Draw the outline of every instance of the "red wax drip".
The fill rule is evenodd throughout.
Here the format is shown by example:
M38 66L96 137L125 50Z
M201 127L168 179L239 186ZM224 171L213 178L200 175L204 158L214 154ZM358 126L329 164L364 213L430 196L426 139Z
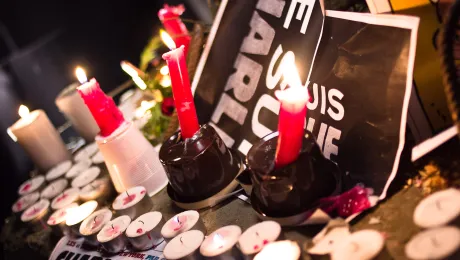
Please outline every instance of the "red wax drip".
M183 46L164 54L162 58L166 60L168 66L171 79L173 94L177 112L181 130L181 135L185 138L191 138L199 129L199 125L192 93L191 90L188 72L187 70L184 52L184 46Z
M111 97L107 96L101 89L98 83L95 79L92 79L78 88L78 91L85 103L88 107L100 129L100 136L108 136L111 134L125 121L121 112L116 105Z
M27 191L31 188L31 184L29 183L27 183L22 189L22 191L26 192Z
M187 29L185 25L180 18L185 9L183 5L175 6L169 6L165 4L163 8L158 12L158 16L167 32L173 39L177 47L178 46L185 45L185 53L188 53L189 43L190 45L191 38Z
M135 194L131 194L131 195L126 196L128 197L123 198L123 205L125 205L133 201L136 197L136 195Z

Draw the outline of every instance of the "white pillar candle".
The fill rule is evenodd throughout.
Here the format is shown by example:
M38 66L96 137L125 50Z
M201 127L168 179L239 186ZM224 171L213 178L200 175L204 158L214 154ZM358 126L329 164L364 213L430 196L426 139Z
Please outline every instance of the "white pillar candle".
M457 219L460 215L460 191L456 189L451 188L445 190L434 193L421 201L417 206L414 212L413 219L415 224L423 228L429 228L441 226L445 225Z
M86 170L90 167L92 163L91 159L88 158L78 161L78 162L72 166L66 174L65 177L69 179L72 179L76 177L81 173Z
M440 259L445 259L457 253L460 247L460 229L456 227L450 226L445 226L431 229L421 232L416 235L406 244L405 251L407 257L411 259L418 260L433 259L431 260Z
M119 215L128 215L131 219L135 219L141 215L150 211L153 207L153 203L150 197L149 197L145 188L141 186L137 186L125 191L117 196L112 205L113 209L119 213Z
M112 219L113 213L108 208L104 208L95 212L85 219L80 226L79 230L81 235L85 238L85 242L90 245L95 246L99 244L97 240L97 235L104 225L108 223Z
M363 230L361 231L355 232L345 238L340 244L333 248L331 255L332 260L345 260L349 259L360 260L370 260L375 258L382 250L384 246L384 238L379 231L371 230Z
M47 199L52 199L59 195L60 194L66 189L68 185L68 181L66 179L62 178L57 180L56 180L49 184L41 193L41 197Z
M72 180L71 186L73 187L80 188L85 186L94 181L99 175L101 171L99 167L93 166L79 174L79 176L78 176Z
M36 202L40 197L40 193L38 192L34 192L23 196L16 201L13 205L12 207L12 211L15 213L18 213L23 211Z
M164 249L163 254L166 259L171 260L175 260L179 259L184 260L194 260L202 258L199 252L200 246L204 239L204 235L201 231L197 230L191 230L186 232L182 233L174 238L168 243Z
M203 242L200 248L200 252L203 256L208 257L214 259L241 259L241 254L235 246L238 240L242 233L241 228L235 225L231 225L220 228L208 236Z
M96 142L94 142L92 143L87 145L76 152L74 156L74 160L77 162L89 159L95 154L99 151L99 149Z
M41 175L40 175L33 178L32 178L21 184L18 190L18 194L21 195L25 195L36 191L40 191L46 185L45 182L45 177Z
M72 162L70 160L66 160L66 161L60 163L47 172L46 176L46 180L49 182L58 178L62 176L68 172L72 166Z
M97 235L97 239L102 245L105 250L111 253L117 253L123 250L126 246L127 239L125 235L123 234L131 222L131 218L125 215L117 218L107 223Z
M26 210L22 213L21 217L21 221L27 223L31 224L40 229L46 229L47 227L46 223L49 213L49 207L50 203L49 200L45 199L41 199Z
M57 210L48 218L47 223L51 228L55 234L60 235L65 234L63 235L68 235L69 233L69 229L66 225L66 221L67 217L68 209L75 208L79 206L77 203L72 203L61 209Z
M70 159L70 154L58 132L54 127L43 110L36 110L29 113L28 107L21 106L19 111L22 118L10 127L11 132L16 136L18 142L30 156L33 161L42 171L46 171L61 162Z
M91 159L93 164L101 164L105 162L103 155L101 152L97 152Z
M289 240L280 241L271 243L267 245L255 256L254 260L266 260L272 259L295 260L299 260L301 253L301 251L297 243Z
M206 229L204 224L200 217L198 212L193 210L189 210L181 213L168 220L162 228L161 233L164 238L168 241L172 239L182 233L191 230L198 230L205 234L206 234Z
M96 210L99 204L95 201L89 201L80 205L79 207L73 208L68 209L67 213L66 224L72 231L73 235L78 236L80 236L80 224Z
M68 205L79 200L79 196L80 190L77 188L69 188L53 199L51 203L51 208L55 210L63 208Z
M253 255L262 250L263 247L268 244L279 239L281 232L281 226L277 222L271 221L265 221L254 225L247 229L240 237L238 242L240 249L244 255Z
M83 201L92 200L96 200L101 202L105 199L109 197L113 192L113 189L111 185L110 180L109 178L104 177L98 179L83 187L80 192L80 197Z
M127 229L126 234L129 240L135 249L142 251L152 248L154 248L163 242L164 240L161 234L161 229L165 222L163 217L160 212L154 211L156 212L149 212L142 215L131 223Z

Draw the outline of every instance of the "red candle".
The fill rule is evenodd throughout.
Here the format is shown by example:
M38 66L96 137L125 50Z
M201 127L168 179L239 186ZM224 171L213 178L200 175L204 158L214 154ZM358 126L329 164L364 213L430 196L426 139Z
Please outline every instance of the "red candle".
M180 48L174 49L167 53L163 54L163 59L166 60L168 66L171 79L173 95L181 130L182 137L189 138L193 136L199 129L199 125L189 79L185 58L185 47L181 46Z
M181 21L180 16L185 10L184 5L174 6L169 6L165 4L163 8L158 12L158 16L169 35L172 37L176 45L176 46L180 46L185 45L185 53L187 53L191 38L185 24Z

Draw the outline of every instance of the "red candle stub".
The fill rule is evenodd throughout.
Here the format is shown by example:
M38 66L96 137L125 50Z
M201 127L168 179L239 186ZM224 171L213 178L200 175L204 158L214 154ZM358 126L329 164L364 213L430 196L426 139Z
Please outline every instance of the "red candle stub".
M158 12L158 16L167 32L173 39L177 46L184 45L185 49L185 53L187 53L191 38L185 24L181 21L180 16L184 13L185 9L183 5L173 6L169 6L165 4L163 8Z

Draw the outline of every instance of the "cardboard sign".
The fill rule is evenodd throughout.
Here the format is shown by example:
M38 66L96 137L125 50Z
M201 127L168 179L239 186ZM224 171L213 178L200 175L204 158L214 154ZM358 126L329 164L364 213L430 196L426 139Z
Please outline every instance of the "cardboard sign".
M283 85L282 68L284 60L294 59L302 81L308 88L312 98L308 105L306 128L314 134L325 156L338 164L347 181L347 189L359 182L374 189L376 195L384 198L389 185L397 172L400 157L404 144L407 111L411 87L418 19L414 17L352 13L328 11L323 17L319 2L311 0L223 0L194 79L193 87L200 123L208 122L215 127L228 146L233 148L245 155L254 143L264 136L277 130L279 103L273 93Z

